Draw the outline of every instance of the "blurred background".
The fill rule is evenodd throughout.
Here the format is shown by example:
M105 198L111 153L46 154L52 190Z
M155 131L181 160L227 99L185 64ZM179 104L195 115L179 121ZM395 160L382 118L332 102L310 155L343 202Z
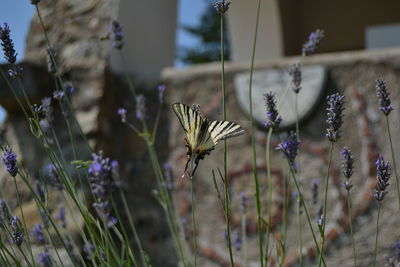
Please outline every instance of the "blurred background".
M129 94L124 74L132 78L139 93L145 95L149 124L153 123L159 105L156 87L161 83L167 84L166 103L162 104L162 116L156 143L160 160L171 164L180 219L190 242L190 203L187 184L180 176L186 159L183 132L168 104L179 101L188 104L200 104L203 114L214 120L221 119L220 18L209 0L89 0L85 1L43 0L39 4L51 41L55 46L65 80L72 83L76 89L72 98L78 120L95 151L103 150L106 156L119 160L124 184L144 244L156 266L176 266L177 259L159 206L150 193L154 187L154 177L145 146L141 140L121 123L116 111L121 107L128 108L128 117L134 121L135 105ZM352 266L345 197L341 183L339 149L346 144L353 148L360 165L354 176L355 237L359 250L360 266L370 266L370 249L373 242L376 211L371 195L375 184L374 161L379 153L390 154L375 96L375 78L382 77L388 81L395 110L399 110L400 54L400 1L344 0L330 1L304 0L262 0L256 55L256 70L254 82L255 105L259 112L256 134L258 162L264 163L265 138L263 93L272 89L282 92L287 82L287 69L300 61L305 72L300 96L304 107L300 121L303 154L299 163L304 171L301 176L307 198L311 199L310 184L315 177L321 181L325 174L328 144L325 138L326 95L339 91L347 97L346 118L343 128L343 137L335 148L329 211L329 251L326 259L330 266ZM249 119L246 94L258 0L234 0L225 16L225 42L228 119L237 121L248 131ZM2 0L0 23L7 22L24 70L24 83L30 88L28 97L35 104L54 91L51 75L47 73L46 48L38 18L29 0ZM200 164L195 181L199 207L199 266L223 266L228 262L224 237L224 222L209 171L222 164L222 149L218 148ZM0 80L0 118L3 135L18 153L29 171L37 174L47 163L32 137L25 120L4 81ZM239 199L242 191L251 197L254 193L252 184L250 138L248 134L229 142L229 174L232 203L232 226L237 233L240 229ZM278 243L282 217L282 200L287 189L284 185L285 170L280 155L273 153L274 197L274 240ZM382 229L400 229L394 191L391 186L382 219ZM125 45L123 50L126 66L107 38L110 23L114 18L122 24ZM326 35L314 56L301 57L302 46L315 29L323 29ZM383 263L390 253L392 244L400 238L398 231L382 231L379 259ZM250 199L247 229L249 248L257 247L254 201ZM69 143L61 119L54 122L61 135L60 142L68 160L72 158ZM296 262L300 256L295 253L297 244L293 242L288 244L287 267ZM305 254L309 255L309 266L313 266L311 237L304 235ZM394 131L400 132L399 115L395 112L390 118ZM288 240L296 240L295 220L290 220ZM257 262L257 249L250 249L249 262ZM321 199L311 209L315 222ZM280 111L289 117L292 113L293 104ZM396 151L400 151L400 135L394 134ZM6 188L6 174L0 171L0 183ZM266 165L260 164L261 178L264 182ZM242 259L242 250L236 250L234 259ZM273 145L279 141L279 135L273 135ZM295 209L293 200L290 205L291 213ZM279 134L294 126L289 124ZM85 160L91 156L83 154Z

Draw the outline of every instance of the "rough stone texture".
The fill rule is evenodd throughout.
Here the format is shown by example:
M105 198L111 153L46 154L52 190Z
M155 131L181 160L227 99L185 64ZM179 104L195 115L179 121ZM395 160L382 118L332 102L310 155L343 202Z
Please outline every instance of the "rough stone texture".
M110 21L117 17L119 0L63 1L41 0L39 7L49 39L55 49L59 67L64 81L72 83L75 89L71 102L80 125L94 151L103 150L106 156L119 160L123 187L145 249L156 266L176 266L176 258L164 217L158 203L151 195L151 191L156 185L145 143L121 123L116 113L119 107L125 107L134 115L134 101L131 96L124 77L119 77L109 72L109 57L112 52L111 41L100 40L108 34ZM20 165L25 167L33 181L42 175L48 162L45 152L32 135L25 118L12 94L6 87L6 82L0 79L0 103L7 111L7 116L2 137L17 151ZM37 14L32 19L31 27L27 39L25 57L22 65L24 69L23 77L25 88L29 88L28 99L33 103L39 104L41 99L46 96L51 96L55 88L54 78L47 73L47 56L45 40ZM55 120L54 126L67 162L74 160L68 131L59 107L54 105ZM39 220L37 208L33 204L29 191L18 181L22 195L24 213L29 214L27 225L31 226ZM150 126L154 123L155 113L159 106L157 92L144 86L137 86L137 91L147 97L147 105ZM90 160L90 153L80 135L78 127L74 126L72 130L76 143L78 159ZM168 132L162 130L157 138L156 147L164 149L159 154L161 163L166 157L167 147L161 145L166 143ZM0 167L0 181L2 188L11 188L14 180ZM2 198L9 200L14 214L18 212L14 189L3 193ZM167 118L162 114L160 129L166 129ZM79 231L75 228L68 228L67 232L76 237ZM56 209L61 200L59 195L51 207ZM122 210L121 215L126 216ZM79 220L76 224L81 225ZM69 164L72 171L73 166Z
M323 201L323 191L328 159L329 144L325 138L326 116L326 96L338 91L346 96L345 121L343 125L342 138L334 145L328 200L326 261L329 266L352 266L352 255L347 216L346 193L341 184L344 178L340 171L340 149L347 144L354 152L356 159L356 170L352 179L354 186L352 190L354 227L359 266L370 266L372 258L377 210L376 204L371 195L375 186L375 160L379 154L384 154L386 159L391 160L384 117L378 108L378 104L375 94L375 78L382 77L387 80L395 110L390 117L396 155L399 150L399 116L397 111L400 107L399 92L396 88L400 83L399 75L400 49L389 50L350 52L312 56L301 61L304 66L323 65L327 70L327 82L319 105L300 126L302 143L299 158L300 178L314 227L316 227L317 213ZM249 118L241 108L234 92L233 82L235 75L248 70L248 64L228 64L226 66L227 110L227 118L237 122L245 128L246 135L228 140L228 165L232 206L233 232L240 230L240 223L237 219L240 215L237 204L241 191L247 192L249 199L249 209L247 213L247 247L248 263L257 267L258 257L253 181L251 170L252 159ZM201 266L215 266L228 263L228 255L224 235L224 219L212 180L211 170L223 167L223 145L218 145L215 150L201 162L193 181L196 192L197 231ZM180 70L168 69L164 70L164 78L173 90L169 97L170 102L181 102L188 105L199 104L203 114L212 120L222 119L220 65L213 63ZM191 238L190 199L188 193L188 183L180 178L186 160L183 131L175 115L171 112L170 142L171 149L170 160L174 165L177 189L176 196L179 201L181 216L186 218L185 226ZM378 256L379 265L383 265L393 243L399 239L398 229L400 222L398 215L398 207L395 178L392 178L389 193L382 204ZM276 226L273 231L273 243L270 261L274 262L275 251L280 235L282 205L285 194L284 187L278 185L285 183L288 174L285 162L277 151L271 150L273 177L279 176L280 182L274 182L273 193L273 214L277 214L272 221ZM286 266L296 266L295 262L298 258L298 244L296 208L295 201L291 200L289 211ZM256 127L257 162L260 172L261 192L266 191L265 156L266 131L262 128ZM305 255L316 255L304 213L301 217L303 231L305 266L315 266L315 260ZM257 64L256 70L273 70L287 69L300 58L287 58L279 60ZM312 205L311 200L310 183L313 178L320 179L318 204ZM235 258L238 263L243 264L243 251L234 251ZM279 141L279 135L273 134L271 146L275 147ZM296 191L292 180L289 187L291 192ZM262 194L262 205L265 205L265 195ZM280 137L286 136L281 132Z
M279 126L282 128L292 127L296 122L296 94L292 93L291 79L286 69L255 71L253 75L252 95L253 107L253 117L258 124L264 125L266 119L265 102L265 98L261 96L267 92L274 92L276 99L284 99L276 104L279 113L283 120ZM324 67L315 65L316 66L307 66L302 68L302 79L301 84L302 88L297 95L298 101L297 114L299 120L304 120L312 112L316 105L320 102L320 98L323 92L326 76ZM244 72L239 74L235 75L235 93L241 108L245 110L247 114L250 114L250 108L248 99L249 91L249 80L250 76L248 72Z

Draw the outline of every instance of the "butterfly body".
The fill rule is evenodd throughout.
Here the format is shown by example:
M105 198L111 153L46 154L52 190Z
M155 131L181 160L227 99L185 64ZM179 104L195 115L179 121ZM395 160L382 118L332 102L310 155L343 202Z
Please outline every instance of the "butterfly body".
M224 140L228 138L240 135L244 133L244 131L241 126L233 122L227 121L210 121L206 118L201 117L197 110L181 103L174 103L172 107L180 122L185 132L185 138L188 158L185 169L185 173L187 171L188 165L193 157L195 166L192 171L192 177L197 167L200 160L201 160L213 150L220 140Z

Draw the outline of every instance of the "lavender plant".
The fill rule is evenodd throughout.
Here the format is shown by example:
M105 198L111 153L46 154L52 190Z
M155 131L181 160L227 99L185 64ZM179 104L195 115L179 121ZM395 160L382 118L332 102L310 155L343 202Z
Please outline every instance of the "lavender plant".
M389 185L389 180L391 176L391 167L389 162L384 160L383 156L381 154L376 161L376 177L377 181L376 185L376 189L373 195L377 202L378 206L377 220L376 224L376 228L375 247L373 255L373 266L375 267L376 265L376 259L378 240L379 230L380 208L380 204L383 200L387 192L386 190Z
M341 135L341 127L343 123L343 115L345 100L345 96L343 96L338 93L331 95L327 97L328 106L327 111L327 121L326 136L330 142L329 158L328 163L327 172L325 180L325 188L323 210L323 222L322 227L320 232L321 236L321 248L325 247L324 246L325 242L325 229L327 217L327 212L328 192L330 172L334 144L340 139ZM319 266L321 266L323 257L323 250L321 249L321 253L319 259Z
M380 78L376 80L376 94L379 101L379 108L385 116L386 124L391 152L392 160L393 167L396 180L396 186L398 198L399 208L400 210L400 190L399 179L397 171L395 156L393 145L389 120L389 115L394 109L391 103L390 96L385 80L381 78Z
M352 151L347 147L345 147L341 150L340 154L342 158L342 172L346 180L343 184L347 192L347 196L348 204L347 202L348 210L348 214L350 227L350 231L352 243L353 253L353 266L356 267L357 262L356 259L356 254L354 236L353 232L352 217L352 204L350 195L350 191L353 186L353 184L350 179L354 172L354 155Z

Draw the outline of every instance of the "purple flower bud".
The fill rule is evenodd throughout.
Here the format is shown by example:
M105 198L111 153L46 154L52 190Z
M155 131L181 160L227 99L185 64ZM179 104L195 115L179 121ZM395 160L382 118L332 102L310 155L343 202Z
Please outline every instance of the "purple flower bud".
M121 117L121 121L122 123L126 123L127 120L126 119L127 110L124 108L119 108L117 113L119 113L117 114Z
M14 64L15 64L17 58L17 54L14 48L14 45L10 35L10 29L7 23L6 24L5 22L3 27L0 26L0 38L1 44L3 48L4 53L4 57L9 63Z
M45 252L39 253L37 259L40 264L44 267L50 267L54 266L52 261L51 256L46 250Z
M214 2L213 5L215 9L216 9L218 13L222 14L226 12L228 10L231 3L232 2L230 2L223 0L219 0L221 1Z
M43 226L40 224L35 224L31 232L31 235L35 238L38 243L42 245L46 243L43 231Z
M3 224L10 224L12 219L12 218L9 211L6 200L1 200L0 205L0 214L1 226L3 226Z
M246 213L248 198L247 194L243 191L241 191L240 194L240 202L239 209L241 214L245 214Z
M159 102L161 105L164 101L164 95L166 88L166 86L162 84L163 85L159 85L157 89L158 90L158 94Z
M55 218L59 220L61 222L61 226L62 228L66 228L67 224L66 215L66 211L64 207L65 206L61 206L58 212L55 216Z
M394 109L392 105L391 106L391 101L389 97L390 96L390 92L389 94L386 83L382 78L376 80L376 94L379 100L379 109L387 116L388 116L390 112Z
M47 62L48 72L52 74L55 74L57 71L56 63L56 59L57 55L55 49L53 47L49 47L47 50Z
M391 167L389 161L384 161L384 159L382 155L380 155L377 160L376 162L377 182L377 186L375 191L374 196L377 201L381 201L383 200L385 195L387 194L386 189L389 185L389 181L391 174Z
M300 140L297 139L297 135L296 133L292 131L289 137L283 142L278 145L276 149L282 151L289 162L292 168L295 169L294 162L297 155L300 143Z
M22 67L15 65L14 69L9 69L7 73L9 77L14 79L19 78L21 77L23 69Z
M24 237L21 231L21 229L19 219L16 215L12 218L11 225L11 242L18 246L21 246L24 240Z
M111 162L109 158L103 158L102 152L99 152L99 154L93 154L92 162L89 166L88 173L90 177L89 179L94 197L95 197L95 202L93 205L98 215L105 223L109 227L111 227L117 223L116 217L111 216L112 206L110 202L111 195L115 188L115 182L112 175L112 167Z
M87 260L91 260L93 257L95 250L95 248L93 244L89 241L88 240L88 244L87 242L83 247L83 250L85 257Z
M302 49L303 55L309 55L315 53L317 49L319 44L322 40L324 36L324 31L322 30L317 29L316 31L311 33L307 42L303 44L303 48Z
M55 91L53 94L53 98L57 100L62 100L65 94L64 91Z
M318 190L320 182L320 180L315 178L313 180L312 178L311 185L312 201L313 204L317 204L318 200Z
M235 246L236 251L240 251L242 247L242 235L240 231L236 231L234 236L233 243L234 248Z
M146 112L145 101L146 100L144 96L142 95L138 95L136 98L136 118L139 119L145 119Z
M289 74L292 78L291 85L292 83L292 89L297 95L301 89L301 84L302 76L299 64L293 64L293 65L288 71Z
M343 115L345 99L345 96L343 96L338 93L337 93L327 97L328 102L327 115L327 119L326 121L328 125L327 127L327 131L326 135L331 142L335 142L338 141L341 136L341 133L340 128L343 123Z
M53 187L59 190L63 190L64 186L63 186L62 182L61 182L56 169L54 165L55 164L49 163L51 164L48 164L46 168L47 168L47 174L49 178L50 184Z
M38 5L36 4L40 3L41 0L31 0L31 4L34 5Z
M340 154L342 158L342 171L347 180L343 184L346 190L349 191L352 187L353 185L351 181L349 180L352 175L354 171L354 155L352 151L346 147L344 147L340 153Z
M265 125L268 131L271 127L274 130L278 128L282 120L282 118L280 117L276 107L275 94L271 92L264 94L264 96L266 104L267 111L266 115L267 119Z
M111 31L113 36L112 37L113 42L112 43L112 47L118 50L120 50L123 48L124 44L122 31L122 27L118 21L114 20L111 22L110 29Z
M18 169L17 162L17 156L8 145L3 148L4 153L3 160L4 165L5 165L7 170L11 176L15 177L18 173L19 167Z

